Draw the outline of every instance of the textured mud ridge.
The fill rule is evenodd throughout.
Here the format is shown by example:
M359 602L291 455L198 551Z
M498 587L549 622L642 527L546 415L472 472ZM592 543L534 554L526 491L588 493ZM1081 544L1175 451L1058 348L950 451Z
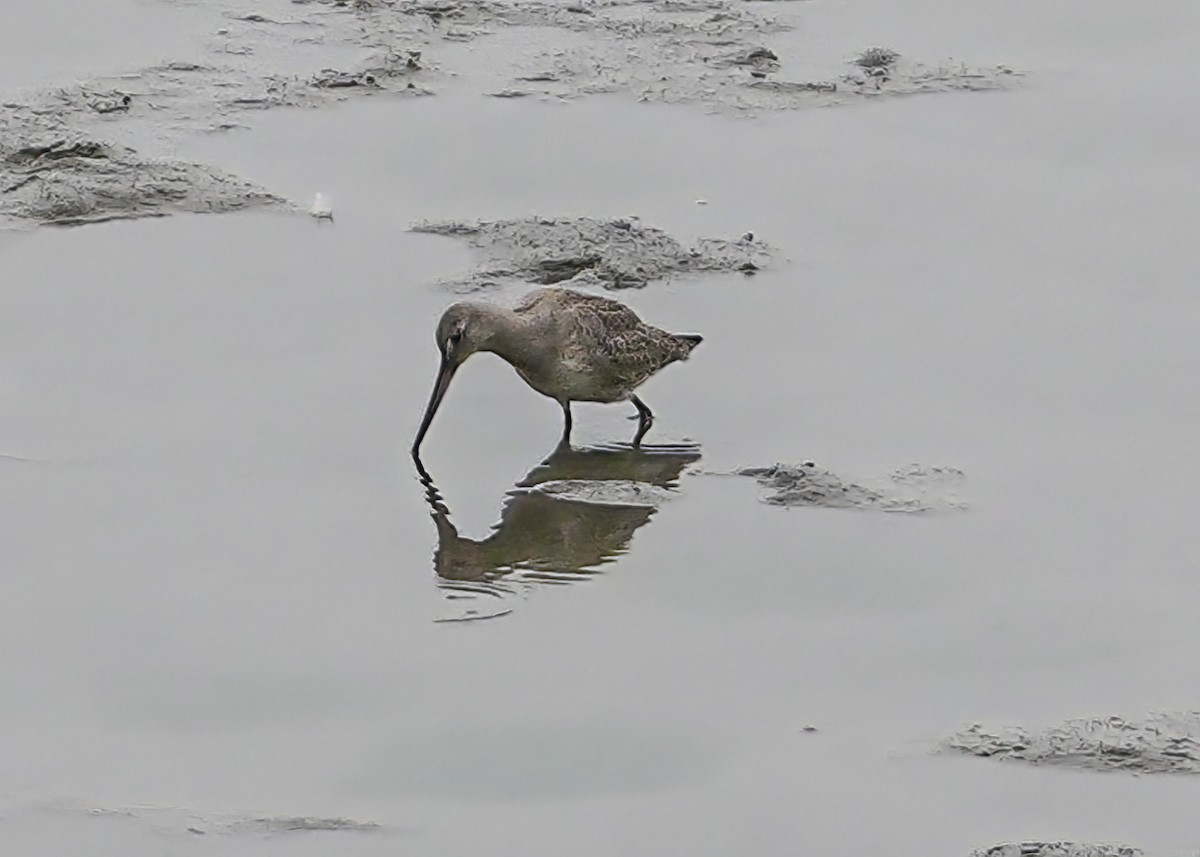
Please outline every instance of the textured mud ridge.
M1138 848L1119 844L1105 843L1082 843L1062 841L1048 842L1027 841L1018 843L1002 843L986 849L974 851L970 857L1139 857L1143 852Z
M490 0L442 0L422 3L393 0L324 1L323 6L352 10L362 21L363 44L386 48L398 40L408 43L466 42L513 28L553 28L589 36L518 61L508 85L488 93L503 97L537 96L567 99L600 93L626 93L642 101L695 104L712 111L777 110L856 101L873 96L1003 88L1013 83L1017 75L1005 66L977 67L950 60L934 64L911 60L888 48L871 48L851 57L844 68L831 68L822 78L767 80L768 75L786 73L789 58L780 46L768 44L772 36L794 29L797 17L783 4L768 13L731 0L579 0L571 3L497 2Z
M913 464L892 473L888 479L873 487L845 481L835 474L809 461L798 465L778 463L767 467L746 467L735 471L737 475L754 477L767 491L762 498L766 504L788 507L813 507L859 509L904 513L963 509L967 506L957 495L957 490L964 480L964 473L954 468Z
M539 218L471 223L425 223L412 227L416 231L462 238L485 254L485 262L474 272L450 283L470 290L508 281L571 285L601 285L607 288L640 287L673 274L738 271L750 275L773 260L772 248L748 237L737 240L702 239L687 247L661 230L643 225L636 217L602 220L586 217L569 218Z
M264 817L219 823L216 829L237 833L264 833L318 831L376 831L381 829L379 824L338 817L287 816L289 817Z
M26 809L54 814L85 815L120 820L153 830L162 835L186 837L209 835L247 835L264 836L316 832L385 833L389 829L378 823L334 816L277 816L255 815L219 810L214 811L168 806L141 805L122 807L85 807L57 804L21 808L5 807L7 811Z
M568 98L597 93L632 92L640 101L699 105L711 112L753 112L846 104L877 98L959 91L1000 90L1014 85L1021 75L1006 66L976 67L954 60L932 63L910 60L888 49L871 48L820 78L793 79L786 76L787 57L751 39L758 30L753 29L680 40L676 34L644 37L630 44L619 47L592 43L544 54L521 81L538 81L535 89L520 86L495 93L509 96L537 94Z
M281 107L319 107L354 96L409 97L428 95L453 77L453 45L515 28L537 28L584 36L544 39L560 46L546 52L498 51L484 85L488 94L568 99L596 93L624 92L644 101L696 104L713 111L749 112L827 105L877 97L944 91L1008 87L1018 76L1005 67L973 68L957 63L922 65L885 48L870 48L819 80L788 79L788 54L768 39L793 27L787 15L767 15L731 0L584 0L574 3L444 0L422 3L393 0L226 0L217 4L220 24L197 56L5 99L0 114L0 218L30 222L81 223L112 218L229 210L282 201L264 189L202 165L162 157L181 136L199 131L222 132L247 127L255 111ZM542 283L570 277L587 267L608 286L639 285L656 276L614 256L607 265L570 267L589 253L563 259L567 268L538 271ZM75 149L76 157L28 159L21 152ZM699 254L738 255L736 247L698 247ZM371 56L344 66L337 63L366 48ZM679 258L666 271L693 269ZM760 263L743 252L743 262ZM728 269L723 261L708 269Z
M265 189L215 168L157 155L176 149L176 141L194 132L225 131L243 127L251 112L277 107L320 107L356 94L415 96L429 93L418 81L423 70L420 51L406 49L392 39L389 47L346 69L319 65L316 70L286 74L275 69L298 63L292 55L302 48L326 42L335 47L358 43L352 21L343 12L335 16L340 28L318 20L299 20L230 9L212 42L204 48L202 61L175 60L69 85L5 96L0 113L0 221L75 224L118 218L157 216L178 212L220 212L286 201Z
M791 24L747 9L731 0L581 0L565 3L536 0L501 2L494 0L432 0L428 3L405 0L355 0L345 3L334 0L296 0L302 5L316 4L353 10L363 22L364 38L373 38L369 34L420 34L431 40L467 41L494 34L508 27L552 28L629 40L647 36L673 35L682 40L699 36L726 37L747 32L768 33L791 29Z
M10 149L0 143L0 219L24 220L63 225L182 212L205 213L229 211L260 205L281 204L285 201L254 185L217 170L176 160L142 158L135 150L84 140L70 142L60 139Z
M1017 760L1034 764L1061 765L1100 771L1128 771L1144 773L1200 773L1200 712L1191 711L1180 713L1154 713L1139 721L1128 721L1119 717L1074 719L1040 731L1030 731L1017 727L987 729L977 723L949 738L944 742L947 748L977 756Z
M356 94L422 95L430 91L417 84L423 70L420 51L397 48L380 52L355 67L344 69L326 67L304 74L271 73L218 60L202 63L174 60L120 75L103 76L72 85L39 91L6 102L5 133L19 132L22 126L64 132L78 129L119 138L128 133L141 141L151 136L169 140L174 133L202 130L219 131L242 127L245 112L281 107L320 107Z

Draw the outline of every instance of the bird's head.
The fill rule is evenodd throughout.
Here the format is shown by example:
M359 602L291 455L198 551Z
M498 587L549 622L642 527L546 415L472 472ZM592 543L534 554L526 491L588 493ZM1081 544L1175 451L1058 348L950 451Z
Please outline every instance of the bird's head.
M458 367L471 355L478 351L486 349L493 332L489 320L488 307L477 304L459 303L451 306L443 314L436 328L436 341L440 354L440 362L437 379L412 449L415 458L418 454L419 447Z
M472 354L482 349L489 337L487 328L482 318L483 314L478 306L470 303L459 303L451 306L443 314L437 326L436 341L443 360L456 368Z

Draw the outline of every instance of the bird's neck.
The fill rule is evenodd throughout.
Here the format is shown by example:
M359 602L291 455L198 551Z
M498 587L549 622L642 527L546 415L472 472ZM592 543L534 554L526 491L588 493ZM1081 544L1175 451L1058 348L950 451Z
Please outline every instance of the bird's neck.
M536 356L544 345L544 339L536 324L505 307L494 307L490 313L489 325L492 331L486 341L481 343L480 350L493 352L517 368L525 367L536 361Z

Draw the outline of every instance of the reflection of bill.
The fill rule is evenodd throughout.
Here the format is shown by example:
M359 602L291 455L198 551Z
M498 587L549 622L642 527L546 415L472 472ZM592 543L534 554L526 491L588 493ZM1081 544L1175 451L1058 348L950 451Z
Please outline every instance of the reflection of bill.
M450 519L450 511L429 474L418 459L416 464L439 536L433 563L439 586L454 593L449 597L490 596L502 599L518 591L518 585L573 582L589 576L627 549L634 532L649 521L656 510L635 488L673 489L684 467L700 458L698 447L621 447L574 448L562 446L526 475L504 499L500 519L489 536L479 541L461 536ZM586 491L550 492L535 487L568 482ZM475 610L456 618L480 618L508 613L508 609L480 613Z

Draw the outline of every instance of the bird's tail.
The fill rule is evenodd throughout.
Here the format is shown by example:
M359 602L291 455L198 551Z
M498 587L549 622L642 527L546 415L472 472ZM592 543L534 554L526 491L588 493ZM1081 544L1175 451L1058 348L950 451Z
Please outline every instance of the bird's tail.
M693 349L703 341L703 337L695 334L676 334L675 339L683 347L684 351L683 355L684 359L689 355Z

